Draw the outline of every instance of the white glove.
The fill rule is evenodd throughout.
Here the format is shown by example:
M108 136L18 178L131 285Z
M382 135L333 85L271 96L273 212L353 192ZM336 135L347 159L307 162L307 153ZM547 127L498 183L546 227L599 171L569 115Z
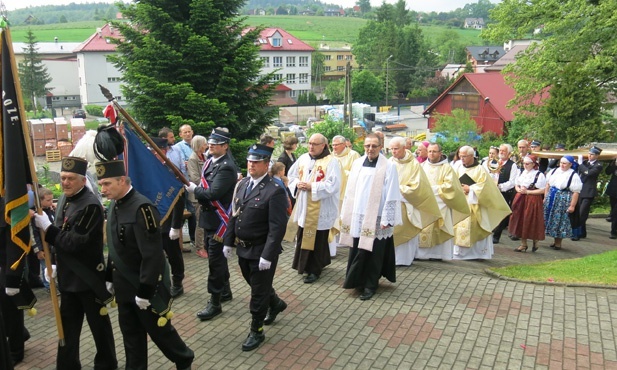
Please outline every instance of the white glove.
M578 159L577 163L580 164L584 163L583 162L583 157L582 155L578 155Z
M177 229L171 228L169 232L169 237L171 240L175 240L179 239L180 235L180 229Z
M184 186L186 190L187 191L192 194L192 192L193 194L197 185L191 182L190 183L190 184Z
M223 253L226 259L230 259L233 255L233 250L231 246L224 246L223 251Z
M265 259L260 257L259 263L258 267L260 271L262 271L270 269L271 265L271 262L266 260Z
M115 295L115 291L114 287L113 282L108 282L108 281L104 284L106 284L106 288L109 293L113 295Z
M46 214L42 214L40 215L35 213L34 217L35 219L35 225L40 229L46 231L47 229L51 224L51 222Z
M14 296L20 292L19 288L12 288L6 287L5 290L7 296Z
M52 265L52 274L51 278L54 279L57 277L57 267L56 265ZM50 279L48 275L48 271L46 267L44 270L44 277L47 282L50 282Z
M135 301L137 305L141 310L145 310L150 306L150 302L148 299L144 299L137 296L135 297Z

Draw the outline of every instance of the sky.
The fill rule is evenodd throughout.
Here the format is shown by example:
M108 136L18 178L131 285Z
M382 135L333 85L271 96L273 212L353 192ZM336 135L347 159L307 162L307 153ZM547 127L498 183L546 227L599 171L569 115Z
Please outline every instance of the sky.
M478 2L476 0L406 0L409 9L417 11L422 11L426 12L433 11L439 12L442 11L446 12L464 7L465 4ZM13 10L18 8L22 8L30 6L49 5L60 5L72 3L95 3L99 2L114 3L115 0L55 0L1 0L5 5L8 10ZM327 0L326 2L340 5L344 7L350 7L356 4L356 0ZM371 0L371 6L380 6L383 0ZM386 0L387 3L394 3L398 0ZM501 0L491 0L491 2L497 3Z

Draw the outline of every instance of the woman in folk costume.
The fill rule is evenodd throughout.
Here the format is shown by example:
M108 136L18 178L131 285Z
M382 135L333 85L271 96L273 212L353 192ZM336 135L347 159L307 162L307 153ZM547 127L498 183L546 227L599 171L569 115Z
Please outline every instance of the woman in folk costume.
M354 162L346 190L341 213L341 244L352 245L349 255L345 281L343 287L347 289L355 288L362 291L360 300L369 300L375 293L382 275L392 282L396 281L394 244L393 235L395 226L402 224L401 207L401 194L395 165L380 153L382 146L381 139L373 134L368 134L365 140L364 146L366 154Z
M517 177L515 184L516 194L512 204L512 214L509 225L509 232L513 235L521 239L521 245L513 251L524 252L528 250L527 239L533 240L532 253L538 249L537 240L544 240L545 236L543 208L543 198L546 182L545 175L538 170L537 157L533 155L527 155L523 160L524 171Z
M554 242L550 247L557 250L561 250L563 238L570 238L573 234L573 221L576 225L576 207L579 194L582 189L582 183L576 171L578 165L572 156L566 155L560 159L560 167L553 170L548 173L544 196L544 215L546 234L554 238Z

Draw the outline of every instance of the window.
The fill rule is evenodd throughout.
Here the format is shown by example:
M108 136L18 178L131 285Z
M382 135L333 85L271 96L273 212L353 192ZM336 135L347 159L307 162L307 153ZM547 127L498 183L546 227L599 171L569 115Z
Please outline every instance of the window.
M286 84L295 84L296 82L296 74L287 74L286 77Z
M281 57L273 57L273 67L282 67L283 62L283 58Z
M325 55L324 58L325 61L330 61L331 59L331 55Z
M262 57L260 58L263 63L263 67L265 68L269 68L270 64L269 60L271 59L268 57Z
M115 100L120 101L122 100L122 97L120 96L115 96Z
M344 55L337 55L337 60L343 60L344 59Z
M280 47L281 45L281 39L279 38L274 38L270 39L272 40L272 46L276 47Z
M345 60L352 60L353 58L353 56L351 55L346 55L345 58Z
M270 81L274 82L278 82L282 80L283 76L282 74L273 74L272 76L272 80Z
M308 83L308 73L300 73L299 76L299 84L304 84Z
M297 92L296 90L293 90L289 91L289 96L293 98L295 98L297 96Z
M305 57L299 57L299 67L308 67L309 65L309 57L307 56L303 56Z
M324 66L324 71L327 72L331 71L331 66Z
M296 63L296 58L294 57L288 57L290 56L286 57L286 67L295 67Z
M337 66L337 71L344 71L345 67L343 66Z
M121 82L121 78L119 77L108 77L108 83Z

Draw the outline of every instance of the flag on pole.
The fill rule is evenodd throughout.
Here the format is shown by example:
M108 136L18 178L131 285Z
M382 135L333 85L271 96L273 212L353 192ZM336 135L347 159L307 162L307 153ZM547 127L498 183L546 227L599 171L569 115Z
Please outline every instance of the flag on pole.
M11 230L10 242L21 249L20 256L11 266L11 270L17 270L20 263L26 263L25 257L31 248L31 242L29 225L30 221L28 202L28 193L27 184L32 184L32 176L28 161L29 157L26 145L27 131L26 121L22 115L23 110L20 106L21 100L17 93L22 91L18 88L19 80L15 74L17 70L6 28L4 24L0 35L1 49L2 97L2 113L0 142L3 158L0 165L0 187L5 203L4 217Z
M167 166L160 161L146 146L139 138L137 134L131 130L125 123L123 129L126 140L124 158L127 174L131 178L131 182L134 188L153 202L160 214L162 224L169 217L175 204L184 190L183 185L174 175Z

